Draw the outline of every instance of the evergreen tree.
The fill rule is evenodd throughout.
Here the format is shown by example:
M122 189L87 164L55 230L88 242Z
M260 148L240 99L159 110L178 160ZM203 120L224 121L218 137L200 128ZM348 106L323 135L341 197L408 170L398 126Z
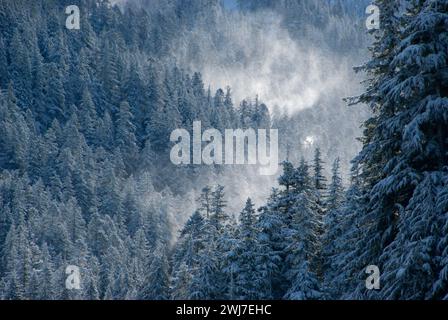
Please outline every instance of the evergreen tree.
M80 121L81 129L86 139L90 143L96 143L96 129L95 127L98 122L96 107L92 99L89 89L84 89L82 96L82 100L79 109L79 117Z
M389 81L394 72L392 63L400 38L398 12L398 1L379 1L373 3L383 8L381 21L382 27L378 30L373 31L375 40L370 50L372 57L371 61L363 66L358 70L365 70L369 77L366 93L350 102L366 102L375 114L364 123L363 149L355 160L355 165L359 168L363 183L360 190L364 196L358 200L367 205L362 208L355 224L366 228L363 232L364 234L357 245L366 248L363 253L354 253L357 261L350 261L350 263L359 266L357 283L365 279L364 268L369 265L378 264L378 259L381 252L391 240L395 232L394 219L394 210L393 197L375 194L373 187L386 177L384 169L388 160L397 149L399 143L396 139L388 140L388 145L384 146L383 139L384 135L383 131L386 117L396 111L388 110L390 104L382 91L385 83ZM352 295L361 298L366 291L365 286L357 285L358 290ZM357 247L352 250L358 251Z
M133 163L134 163L138 153L137 140L136 142L135 132L136 128L133 123L133 117L128 103L124 101L120 105L117 122L115 134L115 138L116 144L121 150L121 151L125 156L124 162L128 164L127 166L128 172L131 172L133 168Z
M2 77L0 81L0 88L7 88L8 85L10 80L9 77L8 73L7 52L4 39L0 36L0 74L2 74Z
M207 219L210 218L211 211L212 207L212 190L209 186L205 186L202 190L201 194L198 200L200 207L199 209L202 213Z
M237 266L235 272L235 296L242 300L250 300L257 299L260 295L256 286L260 276L257 271L257 238L256 219L254 206L250 198L248 199L240 217L240 228L238 235L239 239L236 250L237 250Z
M218 298L220 291L219 284L217 281L217 277L219 270L219 263L217 260L216 250L217 250L215 242L210 234L212 232L212 228L208 223L204 230L204 238L208 240L204 248L198 253L198 265L192 269L191 282L189 289L189 299L196 300L212 300Z
M323 172L324 168L323 165L324 163L321 158L321 152L319 148L315 149L314 159L314 163L313 168L314 172L313 177L313 183L315 190L321 194L326 188L326 179Z
M385 170L387 177L374 187L375 196L392 196L394 206L393 213L396 221L396 235L384 251L380 259L384 266L386 277L400 278L401 282L387 284L383 294L385 298L422 299L441 298L446 295L446 290L434 290L432 285L439 277L446 280L446 275L438 273L445 265L432 262L440 260L428 258L424 253L434 256L441 255L436 245L443 237L440 226L444 225L443 210L434 206L444 185L447 160L446 156L447 140L446 130L441 129L447 125L447 111L444 107L448 101L447 76L439 69L446 64L445 53L448 46L442 26L448 21L448 4L443 1L421 1L413 3L409 10L407 25L403 32L403 37L392 63L396 71L384 87L383 93L387 99L384 105L384 114L393 109L395 113L384 119L385 129L382 133L387 137L395 134L395 128L391 128L392 124L397 125L403 133L400 139L396 139L401 153L390 156ZM402 248L399 254L394 250L398 245ZM413 270L413 264L419 264L418 270ZM420 85L416 87L412 84L415 80ZM398 261L407 262L398 267ZM412 279L408 277L409 271L413 273ZM403 292L404 287L411 288Z
M282 299L283 289L282 283L283 279L280 272L281 268L282 256L281 257L282 243L278 240L283 240L280 233L283 223L282 218L275 209L275 200L278 196L276 191L274 191L269 201L267 206L259 209L260 212L256 226L259 231L257 238L257 271L260 276L255 283L257 290L260 295L260 299Z
M163 248L159 247L152 254L152 259L151 263L149 267L147 277L140 298L144 300L165 300L168 298L169 290L169 286L168 263L166 253Z
M338 157L333 164L332 171L332 175L330 184L328 187L328 192L326 202L326 208L331 211L339 208L341 204L344 199L343 195L344 189L340 172L340 160Z
M210 215L210 221L211 225L215 228L217 233L221 232L224 225L228 216L225 212L226 203L224 191L224 187L219 184L211 194Z
M294 182L294 189L287 195L288 199L288 204L287 208L288 216L288 222L287 227L284 231L288 245L285 249L285 275L291 286L286 293L284 298L291 299L315 299L320 298L319 278L322 273L321 248L322 218L321 214L318 209L318 199L314 191L308 171L308 165L302 160L301 164L296 170Z

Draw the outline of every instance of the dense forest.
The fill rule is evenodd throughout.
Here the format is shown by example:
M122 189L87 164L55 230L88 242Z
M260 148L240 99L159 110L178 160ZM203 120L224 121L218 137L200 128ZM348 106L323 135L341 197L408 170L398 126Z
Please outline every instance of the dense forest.
M75 3L63 0L0 0L0 299L129 299L154 300L177 299L292 299L448 299L448 0L373 1L381 10L381 29L368 31L362 29L365 7L362 1L337 0L271 1L238 0L238 12L227 12L220 0L128 1L115 6L107 1L75 0L81 11L81 30L65 29L65 7ZM236 100L231 86L213 89L198 69L211 47L222 53L214 58L225 64L234 59L249 63L251 57L234 44L226 50L225 19L247 19L267 11L282 17L281 25L295 42L315 42L321 49L351 59L369 45L370 60L355 69L363 82L363 93L346 99L347 111L340 111L337 102L329 115L318 115L344 96L321 98L313 107L294 114L277 110L249 91L250 98ZM191 131L193 121L201 121L203 128L279 128L282 168L269 197L259 206L249 198L240 212L236 194L256 193L248 183L257 170L190 165L176 166L170 163L170 132L181 127ZM355 136L363 118L358 154L352 161L349 176L344 168L351 151L340 151L348 136L356 146ZM318 143L298 147L305 134L294 127L298 125L325 131ZM381 273L381 289L366 289L366 266L377 265ZM67 265L80 267L81 289L71 290L65 286ZM187 54L179 54L179 45L189 38ZM231 188L222 185L233 179ZM337 124L348 119L352 124ZM345 135L343 143L335 141ZM208 38L201 37L207 29Z

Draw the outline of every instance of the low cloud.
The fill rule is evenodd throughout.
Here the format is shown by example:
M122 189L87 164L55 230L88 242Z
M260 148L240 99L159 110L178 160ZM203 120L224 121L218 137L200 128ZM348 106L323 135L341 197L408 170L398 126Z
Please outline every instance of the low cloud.
M205 83L210 84L213 90L228 85L232 87L235 101L257 96L271 108L278 107L290 114L312 107L321 101L335 96L339 99L350 93L346 88L357 86L357 81L353 76L351 65L346 58L336 56L326 52L311 40L299 42L291 37L287 30L282 25L282 18L269 10L255 13L245 14L239 12L227 13L219 17L218 27L219 41L216 40L215 35L206 28L198 27L179 40L175 46L175 56L182 66L187 66L192 70L201 70Z

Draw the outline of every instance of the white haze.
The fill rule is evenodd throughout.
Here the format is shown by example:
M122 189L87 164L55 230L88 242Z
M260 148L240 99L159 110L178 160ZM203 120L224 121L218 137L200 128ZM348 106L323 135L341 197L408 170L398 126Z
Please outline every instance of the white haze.
M359 150L360 146L356 139L361 133L359 128L362 118L356 111L351 112L341 99L359 92L359 78L355 76L352 67L355 62L353 58L329 52L328 46L322 45L323 38L322 33L333 30L307 30L316 36L300 42L294 39L282 25L282 17L271 11L259 11L255 13L227 12L217 11L217 30L212 30L208 24L198 21L196 28L179 37L173 47L175 57L180 66L190 71L201 71L205 84L211 86L212 91L228 86L232 87L233 101L237 106L242 99L252 99L257 95L271 110L278 109L285 112L291 116L314 108L323 114L312 114L310 124L305 121L307 127L297 128L296 145L290 144L296 154L311 160L314 147L320 146L328 175L333 161L338 155L342 159L342 168L346 183L351 160ZM251 197L257 205L265 204L272 188L277 186L276 177L262 177L248 169L235 172L226 170L218 177L210 177L212 183L217 181L226 187L230 212L237 213L241 210L247 197ZM332 117L332 114L351 113L348 117L342 116ZM313 144L306 143L309 136L313 136Z
M234 101L238 102L247 98L253 98L257 95L272 110L276 107L291 114L314 106L322 100L331 97L339 99L354 92L346 89L356 87L358 82L355 78L348 59L336 56L317 47L318 39L314 42L310 39L301 43L294 40L282 26L282 20L280 16L270 11L262 11L257 13L245 14L238 12L218 14L220 40L217 44L207 26L200 26L179 39L179 43L174 45L175 55L181 66L186 67L190 70L198 70L202 72L205 84L210 84L213 90L230 86L233 92Z
M307 34L315 34L300 42L295 40L283 26L281 16L271 11L259 11L255 13L244 13L233 11L217 10L216 15L216 29L211 27L207 18L202 21L198 21L192 30L181 33L172 45L172 54L176 63L182 68L190 72L201 71L205 85L210 85L212 91L230 86L233 93L233 100L236 106L245 98L253 99L257 95L272 110L281 110L292 116L298 116L301 123L291 127L296 131L288 137L292 142L288 142L297 158L304 156L307 160L311 160L314 147L320 146L329 173L330 165L336 157L341 156L343 171L347 175L349 168L349 162L359 150L360 146L356 139L361 133L359 128L362 116L347 110L341 99L359 92L359 81L351 67L356 63L353 58L330 52L323 43L325 38L323 34L331 33L332 22L340 30L345 30L345 26L336 21L330 22L330 30L309 29ZM257 168L236 166L231 168L224 167L220 174L203 175L193 190L177 204L173 202L170 215L175 229L180 229L194 210L194 200L198 198L201 189L206 185L220 184L225 186L228 204L228 214L237 216L250 196L257 206L264 205L273 187L277 187L276 176L269 177L257 175ZM150 11L155 11L163 0L155 0ZM167 57L168 64L173 62L172 57ZM182 200L189 205L181 205ZM285 159L284 154L280 161Z

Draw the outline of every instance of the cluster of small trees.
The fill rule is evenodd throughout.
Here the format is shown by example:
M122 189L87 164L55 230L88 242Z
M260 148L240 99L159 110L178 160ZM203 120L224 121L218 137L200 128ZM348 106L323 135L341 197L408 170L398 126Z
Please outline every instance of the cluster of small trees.
M279 179L280 189L274 189L267 205L256 211L250 198L238 217L226 214L224 208L223 187L219 186L214 190L208 187L204 189L199 200L199 207L181 232L172 259L172 273L170 290L172 299L241 299L245 300L262 299L316 299L325 297L324 286L324 260L329 254L332 243L328 231L333 223L334 211L344 199L343 188L339 170L339 159L335 160L331 182L327 185L320 156L320 152L317 148L312 171L304 159L296 169L290 162L283 163L283 173Z

